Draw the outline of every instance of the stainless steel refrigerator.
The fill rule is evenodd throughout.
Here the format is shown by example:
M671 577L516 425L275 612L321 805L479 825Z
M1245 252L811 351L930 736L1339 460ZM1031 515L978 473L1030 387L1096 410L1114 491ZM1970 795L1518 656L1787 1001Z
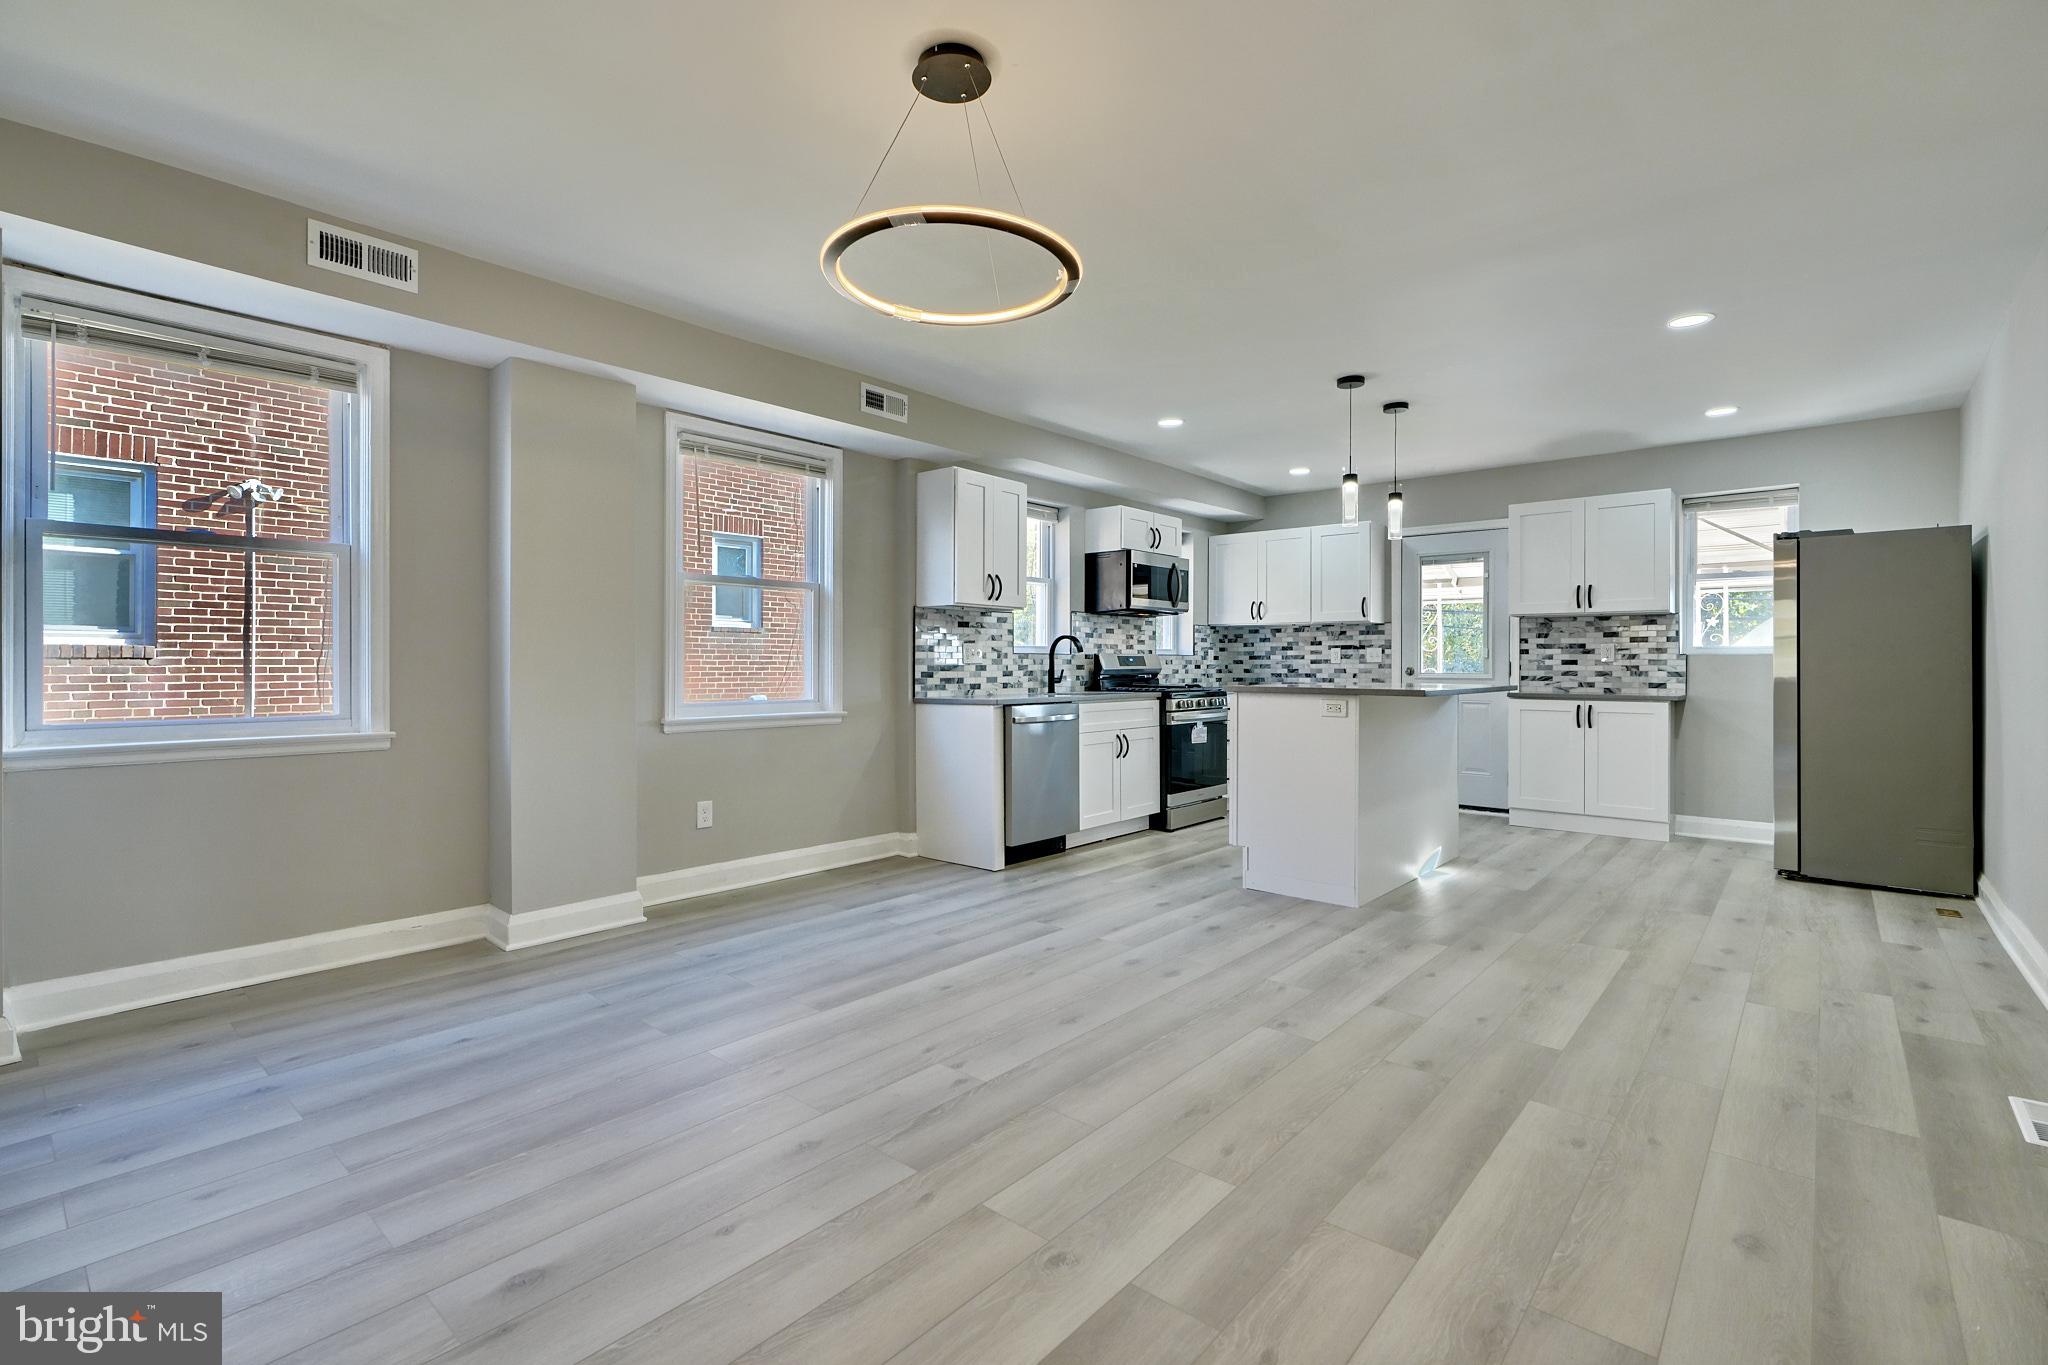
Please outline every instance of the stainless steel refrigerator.
M1782 872L1816 879L1962 896L1975 893L1975 644L1970 529L1953 526L1877 533L1809 532L1779 535L1775 544L1773 708L1774 712L1776 867Z

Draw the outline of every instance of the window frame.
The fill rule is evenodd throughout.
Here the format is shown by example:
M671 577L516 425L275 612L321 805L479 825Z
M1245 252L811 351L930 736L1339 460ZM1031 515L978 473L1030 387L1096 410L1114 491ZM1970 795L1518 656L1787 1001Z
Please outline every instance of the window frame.
M1797 484L1720 492L1684 497L1680 504L1680 648L1683 653L1741 656L1768 656L1774 651L1772 643L1750 646L1699 644L1692 639L1696 623L1695 602L1698 574L1697 512L1704 509L1766 505L1787 507L1785 531L1799 530L1801 491Z
M1024 582L1027 602L1031 583L1043 583L1046 587L1046 611L1043 626L1045 637L1043 642L1022 643L1012 638L1014 651L1026 654L1044 654L1062 631L1061 626L1066 622L1067 538L1068 517L1065 509L1059 506L1026 500L1026 535L1032 535L1034 522L1046 526L1049 546L1046 558L1053 573L1037 577L1028 576L1028 551L1026 558L1027 572Z
M1418 679L1448 682L1471 682L1495 678L1498 663L1494 656L1494 612L1498 604L1494 593L1495 571L1492 552L1487 550L1470 550L1418 555L1416 669ZM1467 563L1476 560L1482 563L1481 629L1485 667L1480 672L1433 672L1424 667L1421 614L1427 605L1419 575L1421 570L1433 563Z
M842 452L839 448L674 411L664 421L665 510L664 515L664 677L661 728L665 734L837 723L846 717L840 698L843 674L840 527L843 516L844 488ZM811 528L811 556L819 578L803 585L788 580L695 573L686 570L682 551L685 444L690 441L743 454L750 451L820 464L819 525ZM814 595L810 639L815 695L807 701L687 702L683 699L686 642L681 620L688 586L705 583L782 590L803 587Z
M0 521L0 559L11 585L0 602L0 664L8 681L1 760L8 769L91 766L389 748L389 608L388 555L389 353L384 347L9 265L0 292L0 489L7 511ZM34 340L24 335L23 312L47 307L84 318L134 324L184 343L352 369L356 378L347 427L330 431L331 439L348 441L346 483L337 482L334 506L348 518L347 539L319 542L150 528L149 541L288 555L321 554L337 560L334 660L335 714L303 717L226 717L43 726L39 722L42 695L40 613L40 539L51 531L38 497L34 424L43 407L35 391ZM124 528L66 524L63 535L122 541Z

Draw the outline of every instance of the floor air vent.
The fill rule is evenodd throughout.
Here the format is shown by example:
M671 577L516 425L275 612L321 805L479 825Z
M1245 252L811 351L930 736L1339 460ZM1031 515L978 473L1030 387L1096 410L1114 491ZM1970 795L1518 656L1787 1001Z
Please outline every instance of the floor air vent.
M309 219L307 238L308 264L411 292L418 293L419 255L416 250L350 230Z
M2015 1096L2009 1099L2026 1141L2034 1145L2048 1147L2048 1104Z
M861 385L861 407L866 414L904 423L908 421L908 400L905 394L864 382Z

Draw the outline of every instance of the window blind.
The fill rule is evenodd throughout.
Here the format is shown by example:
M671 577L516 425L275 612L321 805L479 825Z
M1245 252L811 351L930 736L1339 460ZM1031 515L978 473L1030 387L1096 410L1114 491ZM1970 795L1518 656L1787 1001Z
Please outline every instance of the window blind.
M1796 486L1721 495L1708 495L1683 499L1683 507L1688 510L1732 510L1745 508L1795 505L1799 500L1799 491Z
M68 345L121 351L211 369L351 391L358 387L359 375L355 365L314 355L268 349L245 342L169 330L135 320L36 303L25 301L20 324L24 337Z
M686 433L678 433L678 453L689 458L713 460L822 478L830 476L830 465L826 460L785 451L745 445L735 442L709 440L703 437Z

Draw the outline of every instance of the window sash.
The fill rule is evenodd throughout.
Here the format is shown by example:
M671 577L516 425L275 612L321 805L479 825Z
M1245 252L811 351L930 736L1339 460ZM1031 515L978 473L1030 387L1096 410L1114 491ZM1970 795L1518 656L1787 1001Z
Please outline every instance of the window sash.
M668 672L665 682L664 724L681 728L700 722L801 719L807 716L835 717L839 686L838 599L834 584L840 488L837 450L671 412L668 418L668 581L671 587L665 614ZM806 698L756 701L692 701L685 697L689 646L684 623L689 591L704 585L804 593ZM806 516L806 553L803 578L722 574L685 568L684 541L689 527L689 463L706 460L805 475L811 480Z
M1059 508L1044 504L1027 503L1026 536L1044 538L1038 561L1050 571L1036 576L1028 572L1029 546L1027 552L1024 585L1026 601L1030 601L1034 584L1039 591L1042 610L1028 614L1036 628L1036 637L1028 640L1013 634L1015 648L1025 651L1044 651L1056 634L1056 621L1059 611L1059 563L1058 529L1062 514ZM1028 613L1017 612L1012 627L1022 625Z
M1682 504L1682 647L1689 653L1768 654L1772 649L1768 643L1752 645L1707 642L1703 639L1701 612L1707 598L1718 597L1722 600L1722 631L1727 632L1726 605L1730 594L1771 590L1774 573L1767 563L1750 570L1723 565L1700 565L1699 523L1702 516L1711 522L1716 514L1771 508L1784 508L1784 530L1798 530L1800 489L1794 486L1686 498ZM1769 550L1759 545L1758 559L1769 558Z
M1494 673L1493 641L1495 605L1490 551L1448 552L1421 557L1418 562L1418 572L1430 565L1479 563L1481 586L1479 595L1481 643L1480 668L1477 672L1455 672L1432 669L1420 636L1417 642L1417 671L1419 676L1432 679L1467 680L1492 677ZM1446 603L1471 601L1467 599L1428 598L1426 580L1418 584L1419 615L1427 614L1434 607L1437 617L1438 646L1436 657L1439 663L1447 657L1443 644L1443 607Z
M6 372L5 485L15 514L4 522L6 575L22 587L6 593L5 670L14 681L6 710L5 751L28 765L147 761L266 752L265 744L380 748L388 739L388 586L384 580L388 354L384 349L25 269L9 268L0 316L0 356ZM213 369L249 368L264 378L315 384L348 398L332 408L330 527L346 540L319 541L53 520L43 514L52 456L47 446L46 385L34 381L49 348L36 342L36 317L53 315L111 322L113 331L88 332L86 342L142 351L145 338L190 340ZM324 714L161 718L42 725L44 653L40 594L27 590L39 575L45 535L155 546L185 544L283 558L315 554L333 559L332 636L326 651L334 709ZM260 659L267 638L260 622L249 653ZM244 673L245 694L255 686L255 673ZM69 345L76 330L57 339Z

